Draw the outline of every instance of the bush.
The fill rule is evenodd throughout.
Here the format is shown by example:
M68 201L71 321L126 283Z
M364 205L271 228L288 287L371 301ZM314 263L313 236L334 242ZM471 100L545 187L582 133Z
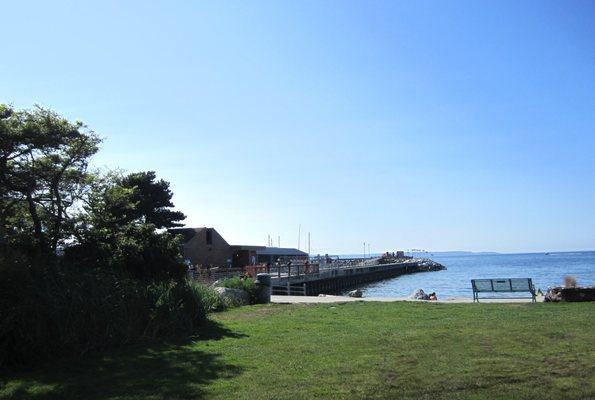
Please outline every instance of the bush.
M256 304L258 301L258 295L257 288L256 284L254 280L248 277L234 277L230 278L225 278L221 280L216 284L220 287L225 287L235 289L240 289L245 291L249 294L250 298L250 304Z
M139 279L152 279L165 280L174 279L181 280L185 277L187 269L180 253L180 239L166 232L157 232L154 226L149 224L125 226L119 230L111 229L98 229L88 232L82 243L65 248L65 261L70 264L77 265L82 269L87 268L93 268L110 269L127 274Z
M33 266L24 258L0 256L0 360L0 367L20 365L56 357L75 356L123 344L194 333L207 317L207 313L223 306L214 291L199 284L185 280L177 281L149 282L133 279L111 271L82 271L60 266Z
M564 287L569 288L573 288L577 287L577 281L575 277L571 276L565 276L564 279Z

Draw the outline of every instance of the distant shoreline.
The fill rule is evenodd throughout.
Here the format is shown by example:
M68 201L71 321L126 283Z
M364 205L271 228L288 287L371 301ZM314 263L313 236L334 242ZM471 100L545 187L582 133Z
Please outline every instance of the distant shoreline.
M444 251L428 252L424 253L420 252L413 252L414 258L446 257L451 256L470 256L493 255L546 255L544 254L553 255L562 254L585 253L590 253L595 252L595 250L577 250L557 251L553 251L524 252L498 252L484 251L480 252L464 251ZM362 258L362 253L352 253L350 254L329 254L330 257L337 257L341 259L348 258ZM381 257L383 253L374 253L366 256L369 258ZM406 256L410 254L409 252L405 252ZM315 254L312 252L311 256Z

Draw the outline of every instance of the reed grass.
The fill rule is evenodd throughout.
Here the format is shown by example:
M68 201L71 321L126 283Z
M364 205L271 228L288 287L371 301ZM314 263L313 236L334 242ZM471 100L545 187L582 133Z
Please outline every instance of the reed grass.
M9 265L3 264L0 269L0 308L2 315L0 322L0 367L25 365L53 358L78 356L91 352L137 342L190 334L196 331L206 319L208 312L225 307L212 289L190 281L141 281L124 276L113 271L82 271L74 268L58 267L34 267L26 265Z

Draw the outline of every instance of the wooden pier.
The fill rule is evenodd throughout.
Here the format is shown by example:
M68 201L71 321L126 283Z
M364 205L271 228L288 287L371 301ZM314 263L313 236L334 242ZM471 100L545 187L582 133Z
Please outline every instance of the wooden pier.
M445 269L443 265L430 260L411 260L398 263L356 266L344 268L334 268L320 269L317 273L288 276L271 276L272 293L276 295L300 295L315 296L319 294L335 294L348 289L356 287L362 284L378 281L402 275L420 272L437 271Z

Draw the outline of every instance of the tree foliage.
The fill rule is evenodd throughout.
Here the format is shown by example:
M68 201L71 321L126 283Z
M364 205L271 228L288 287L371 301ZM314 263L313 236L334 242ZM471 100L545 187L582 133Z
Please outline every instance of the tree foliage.
M29 110L16 111L6 106L0 106L0 183L2 223L5 235L14 237L30 235L32 240L28 243L36 253L46 256L55 252L62 239L69 235L63 230L69 217L69 212L81 198L92 177L87 170L90 157L97 152L100 139L81 122L72 123L50 110L39 107Z
M182 278L185 272L178 239L166 232L157 231L165 224L172 224L164 218L170 213L178 218L186 218L182 213L172 211L162 205L165 203L171 207L171 193L167 189L168 183L162 180L163 186L142 186L142 190L136 185L127 185L123 183L128 176L146 176L153 173L141 173L125 176L115 173L111 173L95 180L92 184L81 210L73 220L73 231L76 237L76 242L67 248L65 252L68 262L97 267L107 267L129 273L138 278L147 279L156 278L161 279ZM156 214L160 218L161 226L154 223ZM152 190L146 195L148 188ZM166 203L162 199L168 199Z
M172 195L168 182L157 179L154 171L125 174L113 172L103 173L90 170L90 159L98 150L100 138L81 122L71 122L50 110L40 107L29 110L15 110L0 103L0 316L0 367L90 351L156 337L166 337L185 332L190 333L205 319L206 313L216 305L214 293L184 279L186 270L180 253L180 242L164 228L179 226L185 215L173 210Z
M181 278L184 274L179 242L172 236L158 229L180 226L179 221L186 219L183 213L173 210L172 195L168 181L158 180L154 171L125 174L111 172L103 175L89 171L89 160L98 151L99 137L81 122L70 122L52 111L41 107L17 111L0 104L0 245L9 246L39 260L55 259L57 254L64 251L65 257L61 261L87 268L107 268L126 272L138 278L155 279Z
M172 199L173 194L169 188L169 183L163 180L156 180L156 175L154 171L148 171L129 174L117 180L116 184L122 188L131 190L129 197L129 202L134 204L134 207L115 205L111 211L112 214L128 222L139 222L150 223L156 226L156 228L169 228L183 226L177 221L183 221L186 217L182 212L170 210L173 206Z

